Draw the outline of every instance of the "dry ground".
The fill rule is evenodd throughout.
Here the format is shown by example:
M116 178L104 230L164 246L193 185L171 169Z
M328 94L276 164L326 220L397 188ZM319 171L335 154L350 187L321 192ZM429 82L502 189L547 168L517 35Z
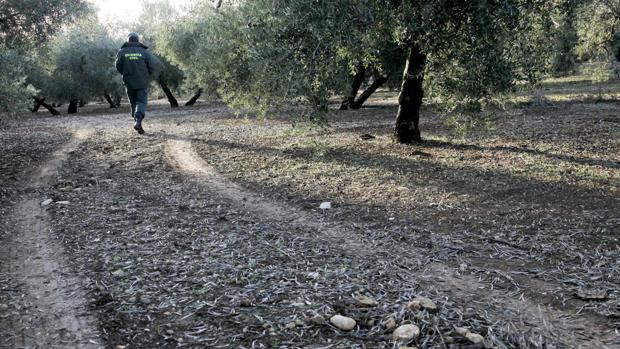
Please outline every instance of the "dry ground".
M425 143L409 146L393 144L390 135L396 108L392 94L380 94L362 111L332 112L328 128L293 127L279 116L264 120L234 117L223 105L204 105L172 111L157 105L148 116L145 137L133 133L128 115L95 106L74 117L22 119L1 130L0 252L0 347L213 348L396 348L406 344L420 348L620 348L620 110L618 81L596 84L586 81L570 84L547 84L531 98L520 97L516 106L496 115L493 130L478 130L457 138L432 111L425 111L422 123ZM416 324L422 333L410 341L394 341L392 324ZM329 323L330 316L342 313L358 321L353 331L342 331ZM406 306L417 295L435 301L437 310ZM454 327L465 327L486 339L478 345L458 334ZM38 265L33 259L53 265L40 276L25 273ZM69 317L83 318L81 330L65 320ZM371 297L378 304L370 306L359 303L359 296ZM52 199L44 206L26 205ZM318 209L327 200L332 208Z

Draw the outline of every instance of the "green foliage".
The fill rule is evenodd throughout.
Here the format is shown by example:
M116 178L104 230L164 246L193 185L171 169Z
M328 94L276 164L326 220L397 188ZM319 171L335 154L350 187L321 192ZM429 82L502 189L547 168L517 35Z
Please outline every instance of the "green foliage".
M576 51L577 57L583 61L592 61L603 60L608 61L611 59L620 60L620 0L592 0L584 3L578 10L576 26L579 39Z
M90 11L86 1L82 0L48 0L44 1L36 0L2 0L0 8L0 47L5 47L15 49L30 49L44 42L51 36L61 28L60 23L69 22Z
M547 56L539 54L546 51L550 20L546 14L548 2L533 2L525 0L490 1L413 1L388 3L378 0L311 1L289 0L274 2L270 0L240 1L234 6L225 6L218 10L206 3L194 9L192 14L162 32L157 41L164 55L180 65L192 83L206 87L207 92L216 93L228 104L239 110L251 110L265 113L270 107L289 105L293 102L300 102L317 110L325 109L329 97L341 94L349 88L350 81L360 63L377 73L393 73L392 86L396 86L400 80L408 46L414 43L422 47L428 58L425 79L428 96L451 110L473 111L484 104L487 96L509 90L519 80L535 81L548 64Z
M317 0L309 4L304 1L287 1L275 6L269 0L243 1L237 6L224 6L219 11L206 4L195 9L192 16L185 19L183 24L171 27L159 40L165 48L166 55L180 64L194 82L204 86L207 92L215 93L236 109L249 109L263 113L271 106L289 105L293 101L311 105L316 111L325 107L330 96L343 90L348 84L352 48L347 45L359 43L354 29L366 10L359 1L351 0L337 2ZM361 51L363 47L354 47Z
M29 80L28 76L32 73L32 66L37 63L33 59L36 55L33 50L45 41L60 28L62 23L69 22L82 14L87 13L89 8L83 0L50 0L46 1L32 0L2 0L0 8L0 114L12 114L24 109L29 102L30 96L35 92L33 88L27 84Z
M63 32L52 40L47 50L39 60L38 72L31 75L32 84L41 90L41 94L47 96L53 100L64 102L74 100L88 101L101 96L105 93L116 95L121 94L123 90L121 77L116 71L114 66L115 56L120 43L111 38L104 27L95 20L95 18L91 17L83 20Z
M576 8L578 4L578 0L559 0L555 7L556 13L555 17L556 29L554 34L555 46L554 55L551 68L552 73L557 76L564 76L575 72L576 68L576 58L575 49L578 40L577 31L575 26L576 18Z
M5 114L12 114L21 109L25 109L29 96L33 94L33 89L27 86L26 82L27 66L23 56L19 53L13 50L5 49L7 50L0 50L0 115Z
M547 67L544 47L548 45L544 32L551 20L545 15L547 3L532 3L528 1L504 1L499 3L480 0L477 1L458 1L447 3L443 1L417 1L409 2L404 6L396 27L400 41L417 43L427 55L427 63L425 71L425 88L427 97L452 117L484 118L483 111L487 105L494 104L494 99L511 90L518 81L535 82Z

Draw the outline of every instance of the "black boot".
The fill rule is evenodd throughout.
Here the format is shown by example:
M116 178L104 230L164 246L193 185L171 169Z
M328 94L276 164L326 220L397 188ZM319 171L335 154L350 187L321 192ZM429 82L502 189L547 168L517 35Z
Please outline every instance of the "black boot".
M143 130L141 122L144 117L145 116L140 113L136 113L135 118L136 122L135 120L134 129L140 134L144 134L145 131Z

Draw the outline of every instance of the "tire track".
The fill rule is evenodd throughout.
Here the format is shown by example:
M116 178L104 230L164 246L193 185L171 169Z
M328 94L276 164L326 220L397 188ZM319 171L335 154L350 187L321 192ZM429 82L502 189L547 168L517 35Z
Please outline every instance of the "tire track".
M10 318L9 330L13 333L0 346L4 348L104 348L98 337L94 319L87 313L85 297L78 276L72 274L64 260L62 245L54 239L50 232L47 212L38 191L51 185L59 169L70 153L78 148L83 139L87 138L93 131L81 130L76 132L71 140L51 155L50 159L37 168L34 173L23 180L26 192L17 205L12 216L16 228L11 242L2 248L2 254L7 264L5 268L20 286L19 312L14 312Z

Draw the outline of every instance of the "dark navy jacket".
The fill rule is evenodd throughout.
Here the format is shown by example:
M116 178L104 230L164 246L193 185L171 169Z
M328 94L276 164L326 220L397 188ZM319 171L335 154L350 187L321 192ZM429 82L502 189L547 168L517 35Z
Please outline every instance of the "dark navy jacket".
M148 88L149 80L150 76L154 73L154 59L148 50L148 47L138 42L125 42L117 54L116 63L116 68L119 73L123 75L123 82L127 88L139 90Z

